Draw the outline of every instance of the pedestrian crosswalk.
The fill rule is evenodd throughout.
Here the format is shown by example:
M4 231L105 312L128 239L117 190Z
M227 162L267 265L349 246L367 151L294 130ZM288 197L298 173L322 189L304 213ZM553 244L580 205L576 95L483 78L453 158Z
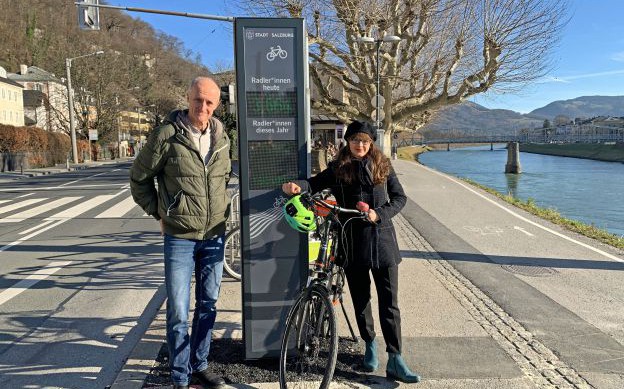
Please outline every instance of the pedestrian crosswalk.
M70 196L54 198L44 197L34 197L26 199L0 199L0 224L15 223L39 219L43 222L72 219L79 217L83 219L115 219L131 217L147 217L141 209L136 205L126 189L115 194L99 195L90 197L84 196Z

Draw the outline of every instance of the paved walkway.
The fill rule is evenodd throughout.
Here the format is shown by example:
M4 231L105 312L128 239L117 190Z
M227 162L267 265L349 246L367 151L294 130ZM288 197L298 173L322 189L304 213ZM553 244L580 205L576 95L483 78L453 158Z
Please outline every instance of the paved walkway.
M542 294L524 278L508 272L498 263L483 254L478 255L459 245L466 242L431 222L421 222L431 215L414 205L414 201L425 202L413 190L419 188L439 203L442 197L435 188L430 183L410 176L417 168L406 162L394 161L411 200L395 223L403 258L400 274L400 304L402 315L404 357L424 379L417 387L437 389L448 388L597 388L612 389L624 387L624 348L617 340L620 328L615 328L610 336L606 335L600 322L594 326L560 306L553 295L549 297ZM165 310L162 306L151 326L128 360L111 389L140 389L165 339ZM241 284L227 279L222 286L215 338L241 338ZM365 383L349 383L349 387L393 388L406 385L384 379L385 353L381 353L382 360L378 371L366 377ZM551 340L558 334L545 334L537 324L542 320L552 321L569 316L573 319L558 323L563 334L577 331L577 338L572 337L564 346ZM552 314L529 307L527 316L512 317L509 300L520 299L526 294L533 299L531 303L549 310ZM469 279L461 273L467 269L491 278L491 282L504 280L508 286L494 296L488 288L481 287L487 283L475 276ZM605 279L623 274L621 263L602 261L599 275ZM437 237L456 246L453 250L436 252L430 243ZM277 383L233 386L239 388L277 388ZM340 336L348 336L344 319L339 316ZM579 326L593 335L586 338ZM579 350L568 350L579 342ZM547 258L534 255L533 261ZM572 262L569 258L564 264L569 267ZM502 216L494 216L496 220L503 220ZM501 207L513 208L502 203ZM584 271L574 268L571 272ZM353 323L353 312L349 311Z

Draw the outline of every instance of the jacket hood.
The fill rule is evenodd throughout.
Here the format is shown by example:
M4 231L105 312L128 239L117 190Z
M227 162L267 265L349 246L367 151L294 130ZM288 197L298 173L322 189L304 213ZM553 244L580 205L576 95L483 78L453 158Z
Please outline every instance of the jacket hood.
M172 125L177 133L184 135L184 129L179 126L176 122L179 114L182 113L188 114L188 109L183 110L175 110L169 113L163 121L163 124L167 124ZM223 124L214 116L210 118L210 127L216 129L212 136L214 142L215 141L221 138L223 134L224 130Z

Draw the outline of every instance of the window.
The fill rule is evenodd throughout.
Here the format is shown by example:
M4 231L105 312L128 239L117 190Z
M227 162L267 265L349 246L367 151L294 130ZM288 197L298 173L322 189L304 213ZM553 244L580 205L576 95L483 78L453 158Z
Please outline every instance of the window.
M17 101L18 97L16 96L18 96L17 92L14 92L14 100Z
M4 100L5 96L5 90L6 89L2 88L2 97Z

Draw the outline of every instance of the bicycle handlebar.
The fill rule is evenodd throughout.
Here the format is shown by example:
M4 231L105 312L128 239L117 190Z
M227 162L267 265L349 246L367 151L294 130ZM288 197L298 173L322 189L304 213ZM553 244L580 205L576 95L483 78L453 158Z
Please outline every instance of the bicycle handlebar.
M318 204L331 210L335 211L339 213L354 214L360 217L365 218L369 215L365 212L355 209L351 209L345 208L325 202L322 198L324 195L324 191L313 195L307 192L302 192L300 195L304 200L311 204Z

